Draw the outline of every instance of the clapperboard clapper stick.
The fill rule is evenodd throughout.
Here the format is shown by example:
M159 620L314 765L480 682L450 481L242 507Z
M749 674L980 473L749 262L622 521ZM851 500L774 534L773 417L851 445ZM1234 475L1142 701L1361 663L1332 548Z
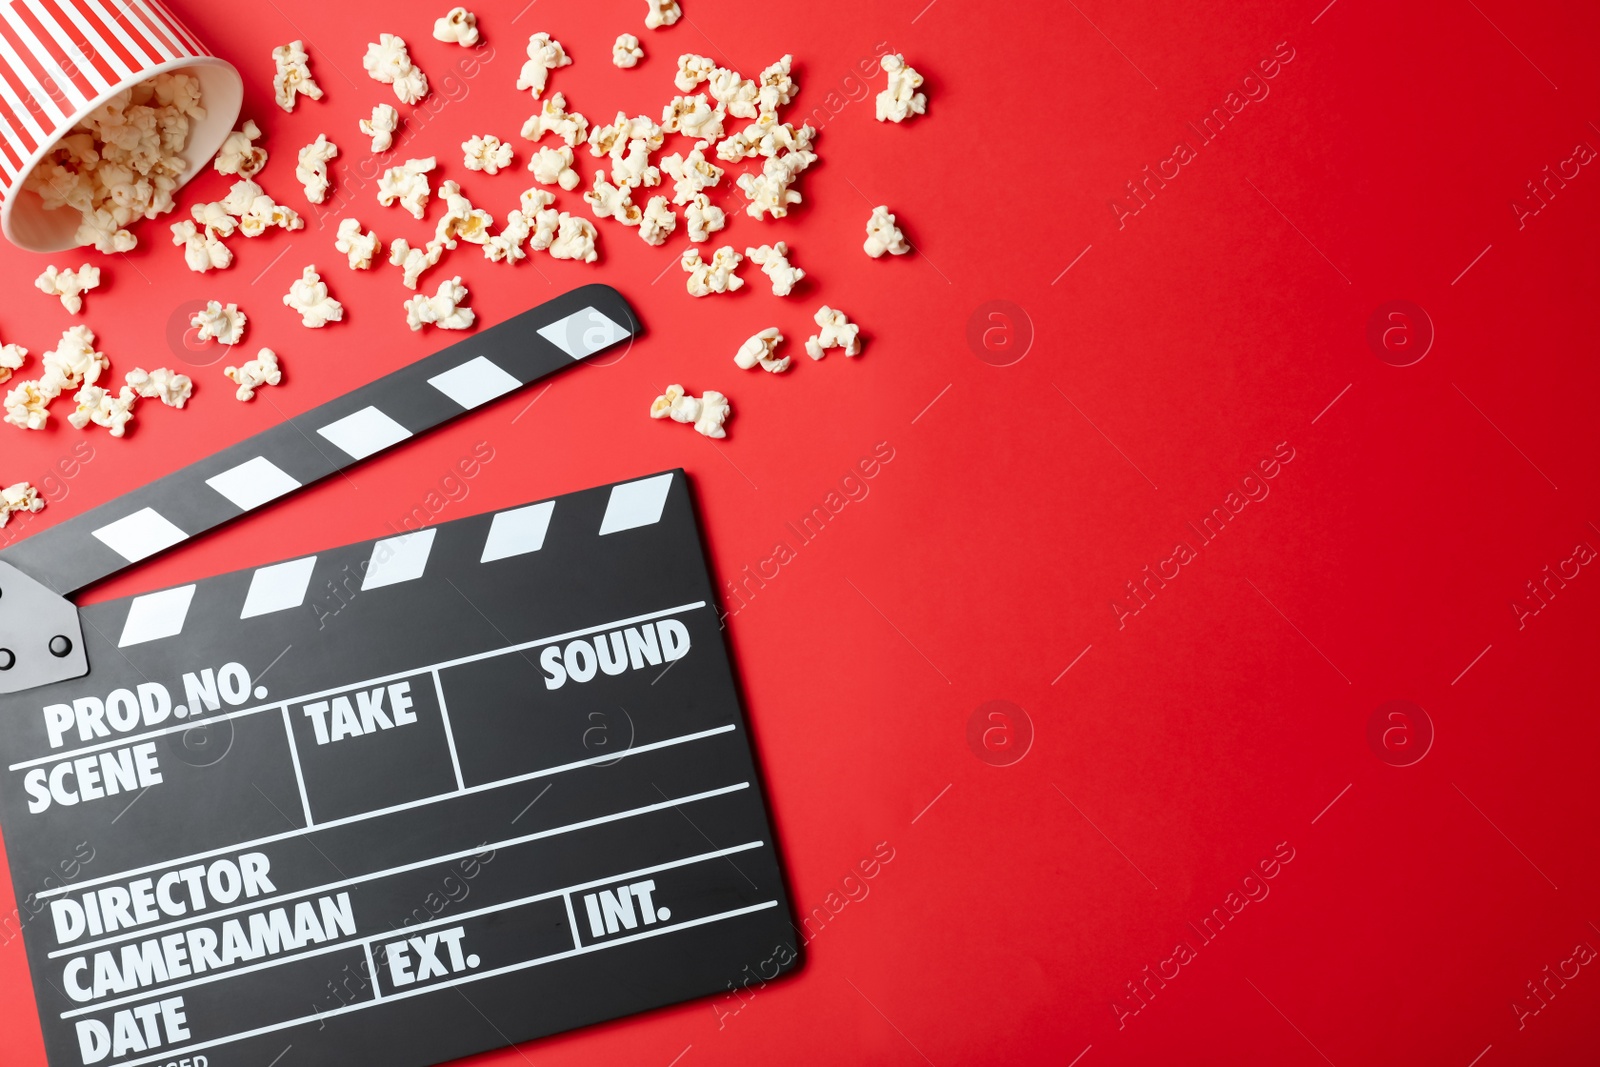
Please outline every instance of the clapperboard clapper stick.
M0 769L0 815L49 1063L54 1067L227 1067L250 1064L418 1067L707 994L735 1005L798 961L797 941L686 476L674 470L80 609L63 596L636 334L634 314L611 288L586 286L0 553Z

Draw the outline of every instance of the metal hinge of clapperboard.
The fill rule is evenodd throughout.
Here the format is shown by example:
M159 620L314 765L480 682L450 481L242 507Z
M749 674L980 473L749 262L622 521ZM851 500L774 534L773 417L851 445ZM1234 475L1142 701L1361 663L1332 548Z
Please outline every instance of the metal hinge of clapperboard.
M40 532L0 552L0 694L11 694L86 675L89 669L78 611L68 597L89 585L490 402L639 334L639 325L630 305L610 286L596 284L580 287L132 492Z

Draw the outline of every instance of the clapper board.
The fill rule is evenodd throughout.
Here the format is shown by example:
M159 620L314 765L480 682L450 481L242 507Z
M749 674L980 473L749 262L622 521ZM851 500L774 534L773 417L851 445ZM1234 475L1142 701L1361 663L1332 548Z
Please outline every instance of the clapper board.
M798 963L797 940L684 472L670 471L81 609L62 596L636 334L634 314L613 289L588 285L157 482L0 552L0 815L51 1067L425 1065L742 985L753 972L768 979Z

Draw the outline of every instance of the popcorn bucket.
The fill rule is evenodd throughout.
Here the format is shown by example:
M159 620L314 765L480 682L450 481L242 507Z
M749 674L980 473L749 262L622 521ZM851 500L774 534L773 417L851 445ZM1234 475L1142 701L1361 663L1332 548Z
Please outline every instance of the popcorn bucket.
M242 102L242 79L233 65L212 55L159 0L0 0L0 231L14 244L29 251L50 252L73 248L80 216L70 208L46 210L38 194L22 188L25 179L44 156L91 111L117 94L161 73L180 71L199 78L206 118L192 124L183 156L189 165L178 184L197 174L231 132Z

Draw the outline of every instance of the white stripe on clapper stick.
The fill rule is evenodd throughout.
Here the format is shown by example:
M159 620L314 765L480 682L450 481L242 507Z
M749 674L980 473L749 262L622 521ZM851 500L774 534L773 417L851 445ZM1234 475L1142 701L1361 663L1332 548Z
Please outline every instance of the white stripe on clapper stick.
M257 456L205 480L207 485L243 511L249 511L300 488L303 484L263 456Z
M379 541L375 545L363 578L361 589L366 591L417 579L424 574L438 528L428 528Z
M478 356L458 366L428 379L429 384L464 409L471 410L518 388L523 384L499 366L483 356Z
M117 647L123 648L177 635L182 632L191 603L196 591L196 585L185 586L137 597L132 600Z
M547 501L498 513L493 518L479 562L488 563L539 551L542 547L555 506L555 501Z
M304 602L318 557L314 555L260 568L254 572L239 618L246 619L300 607Z
M410 432L389 416L374 406L368 406L317 430L318 434L335 445L356 461L364 459L412 436Z
M164 516L152 508L147 507L93 531L92 535L132 564L184 541L188 535Z
M599 531L599 535L608 535L660 522L674 475L668 473L632 482L613 486Z

